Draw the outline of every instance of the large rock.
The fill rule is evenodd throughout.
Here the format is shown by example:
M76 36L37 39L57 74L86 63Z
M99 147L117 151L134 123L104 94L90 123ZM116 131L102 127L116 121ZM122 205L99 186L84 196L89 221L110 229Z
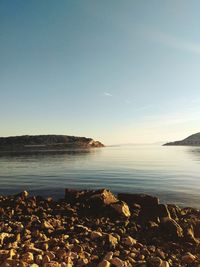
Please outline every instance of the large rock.
M100 189L102 190L93 191L95 192L91 194L87 200L87 202L91 207L96 208L100 207L99 208L110 205L111 204L116 203L118 200L110 191L105 189Z
M164 233L165 233L173 238L182 238L183 236L183 230L179 224L173 219L168 217L163 217L160 222L160 226Z
M66 190L65 188L65 200L70 203L75 203L79 201L79 197L80 197L82 191L74 189L67 188Z
M142 208L147 207L154 207L158 205L159 203L159 199L156 197L151 196L146 194L133 194L123 193L119 193L118 195L118 199L124 201L129 205L131 206L135 203L140 205Z
M129 218L131 215L129 208L129 207L126 203L122 201L119 201L110 205L111 209L111 213L113 209L113 212L116 213L112 215L116 215L115 214L118 216L125 218Z

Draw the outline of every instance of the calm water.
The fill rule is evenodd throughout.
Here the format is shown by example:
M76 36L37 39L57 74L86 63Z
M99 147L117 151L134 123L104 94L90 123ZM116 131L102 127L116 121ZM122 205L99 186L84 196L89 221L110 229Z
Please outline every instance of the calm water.
M196 147L172 147L152 146L127 146L111 147L81 151L71 151L60 154L5 156L0 156L0 194L8 194L18 192L22 190L27 190L34 193L59 197L63 197L64 193L64 188L100 188L105 187L110 189L114 192L140 192L152 194L159 197L162 202L173 203L186 206L191 206L200 208L200 148Z

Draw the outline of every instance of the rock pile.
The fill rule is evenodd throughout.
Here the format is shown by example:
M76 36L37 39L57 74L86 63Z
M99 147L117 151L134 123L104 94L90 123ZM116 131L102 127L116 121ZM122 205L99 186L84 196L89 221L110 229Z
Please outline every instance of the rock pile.
M146 195L134 194L120 194L116 197L109 191L105 189L93 191L83 190L81 191L66 189L65 199L56 201L51 198L44 198L37 196L30 196L26 191L14 196L0 196L0 267L29 267L69 267L74 266L81 267L85 266L96 267L184 267L200 267L200 211L192 208L180 208L174 205L166 205L160 204L158 198Z

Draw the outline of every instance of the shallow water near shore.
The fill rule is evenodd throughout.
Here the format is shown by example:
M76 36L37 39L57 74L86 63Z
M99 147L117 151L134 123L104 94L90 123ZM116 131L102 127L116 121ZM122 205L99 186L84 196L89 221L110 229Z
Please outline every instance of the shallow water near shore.
M78 150L64 151L61 153L46 153L11 155L0 155L0 194L12 194L23 190L27 190L35 194L39 194L45 196L63 197L65 188L91 189L104 188L108 188L114 192L147 193L153 195L158 196L163 203L174 203L183 206L190 206L200 208L200 147L169 147L157 145L137 145L133 146L121 146L109 147L87 150Z

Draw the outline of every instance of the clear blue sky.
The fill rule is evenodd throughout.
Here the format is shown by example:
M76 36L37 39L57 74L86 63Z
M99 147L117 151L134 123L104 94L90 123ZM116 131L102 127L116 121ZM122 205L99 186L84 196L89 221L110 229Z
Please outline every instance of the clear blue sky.
M64 134L93 137L107 144L131 142L135 143L152 142L183 138L190 134L200 131L200 18L199 14L200 6L200 0L153 0L149 1L117 0L28 0L0 0L0 136L28 134Z

